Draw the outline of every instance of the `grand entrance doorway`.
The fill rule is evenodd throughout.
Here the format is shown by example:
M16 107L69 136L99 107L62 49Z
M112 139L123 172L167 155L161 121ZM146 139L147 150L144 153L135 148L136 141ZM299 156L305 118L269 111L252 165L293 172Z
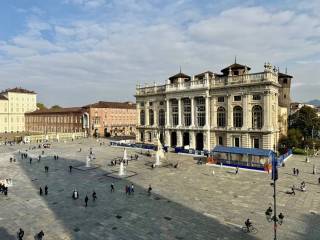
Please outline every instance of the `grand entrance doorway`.
M177 133L176 132L172 132L171 135L171 147L175 147L177 144Z
M203 139L204 141L203 133L197 133L196 138L196 150L203 150L204 146L204 142Z
M184 132L183 135L183 146L190 145L190 137L189 132Z

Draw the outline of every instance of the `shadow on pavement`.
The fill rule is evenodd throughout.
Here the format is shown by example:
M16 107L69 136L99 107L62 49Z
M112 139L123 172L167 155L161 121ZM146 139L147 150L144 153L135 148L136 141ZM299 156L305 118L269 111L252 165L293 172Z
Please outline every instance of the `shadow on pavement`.
M37 192L40 186L48 185L49 195L41 197L55 216L55 220L60 222L74 240L109 239L128 239L132 240L139 239L176 239L180 240L213 239L258 239L253 235L243 233L240 228L229 225L225 225L216 219L206 216L187 207L155 194L148 195L146 190L147 186L134 186L135 190L134 195L126 195L124 191L126 185L131 185L130 178L118 180L106 176L108 172L100 168L86 171L78 171L73 169L72 173L67 172L71 161L73 166L85 164L75 159L65 159L61 156L56 162L52 157L43 158L40 163L35 162L31 166L28 160L19 161L20 166L30 180L27 184L31 184ZM60 239L50 233L50 223L46 222L40 227L45 233L45 239ZM71 196L75 187L79 193L79 199L73 200ZM38 226L33 226L29 230L27 223L21 223L26 233ZM110 193L110 185L113 181L115 185L115 193ZM88 207L85 207L84 198L87 193L89 198ZM93 201L91 196L93 189L97 194L97 200ZM49 173L44 173L44 166L49 166ZM7 234L3 228L1 233ZM33 196L38 199L41 196Z

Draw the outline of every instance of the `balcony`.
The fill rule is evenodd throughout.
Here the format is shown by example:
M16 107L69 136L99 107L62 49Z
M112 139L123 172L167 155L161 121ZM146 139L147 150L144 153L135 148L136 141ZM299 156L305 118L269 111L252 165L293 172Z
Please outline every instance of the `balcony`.
M272 81L278 83L278 75L272 72L262 72L260 73L248 74L236 76L218 76L214 79L212 80L212 84L211 84L213 87L216 86L234 85L239 84L253 83L257 83L265 81Z
M146 95L159 94L164 93L166 89L164 84L159 86L153 86L139 87L139 85L136 89L136 94L137 96L142 95Z
M203 79L201 80L194 80L187 82L178 83L174 84L167 84L166 87L166 92L178 91L185 90L195 89L208 88L209 86L209 82L207 79Z

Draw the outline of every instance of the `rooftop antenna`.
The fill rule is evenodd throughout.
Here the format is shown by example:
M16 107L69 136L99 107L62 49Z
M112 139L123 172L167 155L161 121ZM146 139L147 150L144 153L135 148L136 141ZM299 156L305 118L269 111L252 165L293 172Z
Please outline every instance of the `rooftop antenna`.
M181 65L179 66L180 70L180 74L181 72Z
M235 54L235 62L234 62L236 65L237 61L237 56Z

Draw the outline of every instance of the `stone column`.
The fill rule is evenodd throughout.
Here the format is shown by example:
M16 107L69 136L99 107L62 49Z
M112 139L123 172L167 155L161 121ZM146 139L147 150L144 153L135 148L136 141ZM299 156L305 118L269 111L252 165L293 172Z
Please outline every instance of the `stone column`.
M191 126L194 127L195 125L195 107L194 102L194 98L192 95L191 100Z
M170 133L167 129L165 132L165 145L169 146L170 148L171 144Z
M211 99L212 103L212 107L213 106L211 114L211 119L210 126L214 127L213 128L217 127L217 102L216 97L215 97Z
M249 109L248 102L248 95L244 94L246 95L241 96L243 97L243 124L242 129L247 130L249 128L251 128L251 123L250 125L251 119L249 117L249 112L251 112L251 109Z
M177 146L180 147L181 147L183 142L182 139L182 135L181 131L176 131L177 133Z
M140 109L141 111L140 107L140 103L139 102L136 104L137 114L137 124L139 127L140 123Z
M147 107L145 103L145 125L148 126L150 125L149 120L149 108L148 105Z
M226 117L227 122L226 124L228 129L232 127L233 127L233 111L231 103L232 103L232 98L231 100L232 96L230 94L227 98L227 106L226 111L227 111L226 115L227 113L227 119Z
M271 126L271 119L272 111L270 103L270 98L271 96L269 91L267 91L264 93L263 106L264 104L263 111L263 116L264 120L263 125L265 130L270 130Z
M195 143L195 132L193 131L191 131L189 132L190 136L190 148L195 149L196 144Z
M206 120L205 127L208 128L210 127L210 121L209 123L210 119L210 98L211 97L207 96L205 98L205 106Z
M158 126L158 108L155 102L153 107L154 115L154 122L153 126L156 127Z
M166 122L165 120L166 126L167 127L169 127L171 125L170 122L170 99L167 99L166 102L166 120L165 118Z
M178 98L178 127L182 126L182 99L180 98Z

